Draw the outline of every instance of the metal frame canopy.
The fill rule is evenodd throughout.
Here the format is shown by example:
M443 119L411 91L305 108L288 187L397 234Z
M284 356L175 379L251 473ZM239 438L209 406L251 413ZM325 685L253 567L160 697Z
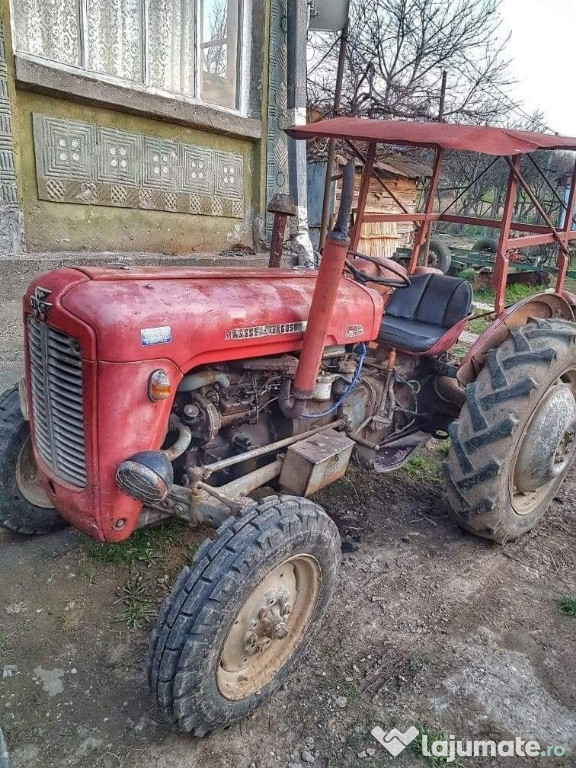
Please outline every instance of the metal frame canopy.
M357 250L363 223L368 222L414 222L417 228L410 263L410 274L416 269L421 249L428 237L431 224L437 221L483 226L500 230L494 273L495 313L503 313L510 252L525 247L556 243L558 247L556 292L562 294L569 260L568 244L576 239L572 225L576 200L576 160L573 169L567 203L560 201L565 209L562 228L556 227L522 175L521 156L541 150L576 151L576 138L514 130L495 127L421 122L371 120L360 118L335 118L287 129L287 134L295 139L305 140L318 137L343 140L364 163L364 169L354 224L351 234L351 250ZM502 156L509 167L507 191L501 220L455 215L448 212L462 195L453 200L442 212L434 213L434 206L444 155L447 150L468 151L493 156L495 160L470 183L467 189ZM378 143L435 149L435 159L422 213L410 213L374 171ZM400 207L403 213L369 214L365 213L370 181L373 175ZM519 187L523 189L546 225L527 224L513 221L513 214ZM368 152L364 157L354 142L368 143ZM518 237L510 237L515 232L524 233Z

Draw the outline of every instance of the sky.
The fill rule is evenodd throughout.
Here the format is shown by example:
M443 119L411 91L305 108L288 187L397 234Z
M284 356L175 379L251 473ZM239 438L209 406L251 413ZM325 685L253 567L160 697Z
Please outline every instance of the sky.
M502 0L501 11L504 29L512 34L507 53L512 62L512 71L518 83L512 87L511 96L524 102L523 109L530 114L539 107L545 114L544 122L555 132L576 137L576 97L574 84L576 80L576 39L576 0Z

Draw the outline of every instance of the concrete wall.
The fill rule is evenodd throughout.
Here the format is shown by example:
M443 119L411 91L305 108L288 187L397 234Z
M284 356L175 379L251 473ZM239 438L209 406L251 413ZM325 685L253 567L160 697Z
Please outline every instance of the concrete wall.
M250 98L251 121L246 121L248 137L242 137L242 118L234 118L235 128L230 131L225 113L220 119L212 114L212 127L200 128L204 117L189 120L181 114L174 120L147 115L145 100L135 110L127 104L127 112L118 103L110 107L103 106L100 96L96 99L46 88L40 83L33 84L24 82L15 68L10 30L9 0L0 0L0 9L4 22L16 173L24 227L23 244L26 251L105 251L177 253L225 249L239 243L253 245L253 215L263 213L265 205L265 143L254 135L255 117L262 135L266 136L267 103L262 94L267 94L268 0L257 0L254 5L254 55L251 75ZM86 204L77 204L39 199L32 117L34 113L86 123L233 154L242 158L244 171L244 212L241 218Z

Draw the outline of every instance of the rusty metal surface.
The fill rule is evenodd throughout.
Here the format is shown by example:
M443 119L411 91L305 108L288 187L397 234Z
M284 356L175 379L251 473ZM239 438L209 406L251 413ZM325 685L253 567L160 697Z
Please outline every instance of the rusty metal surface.
M486 126L464 125L424 122L372 120L360 118L334 118L300 126L293 126L286 131L289 136L295 139L307 139L317 137L334 138L391 143L395 145L424 147L479 152L484 154L509 156L532 152L539 149L548 150L562 149L576 151L576 138Z
M242 363L243 370L265 372L277 372L292 376L295 374L298 364L298 358L290 355L284 355L276 358L256 358L251 360L247 360Z
M293 445L288 449L280 477L280 484L286 490L299 496L309 496L326 486L341 478L345 473L349 463L355 442L343 434L330 429Z
M209 473L217 472L240 463L255 459L280 450L297 442L325 431L334 429L343 426L343 421L340 420L328 425L321 426L307 432L287 438L265 446L222 460L206 466L204 469Z
M272 199L267 209L268 212L276 214L281 214L292 217L297 215L296 207L290 195L286 194L278 193Z

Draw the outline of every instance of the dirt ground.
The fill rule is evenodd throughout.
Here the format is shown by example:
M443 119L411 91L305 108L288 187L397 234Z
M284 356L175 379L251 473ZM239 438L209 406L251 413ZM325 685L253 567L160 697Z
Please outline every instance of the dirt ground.
M576 619L559 611L558 598L576 594L576 472L563 487L547 517L532 534L501 547L467 536L451 523L442 494L438 445L396 475L376 477L359 470L316 497L335 518L346 544L339 587L313 649L290 682L247 721L201 741L175 734L165 725L147 690L143 666L148 626L172 580L209 531L188 531L179 524L148 532L121 549L97 546L73 530L39 540L0 535L0 720L10 748L13 768L298 768L312 765L323 768L444 765L411 749L392 759L369 733L378 724L387 732L396 725L403 731L413 724L429 734L453 735L458 739L536 739L543 745L563 745L569 752L562 758L464 758L457 766L576 766L576 714L574 684L576 677Z

